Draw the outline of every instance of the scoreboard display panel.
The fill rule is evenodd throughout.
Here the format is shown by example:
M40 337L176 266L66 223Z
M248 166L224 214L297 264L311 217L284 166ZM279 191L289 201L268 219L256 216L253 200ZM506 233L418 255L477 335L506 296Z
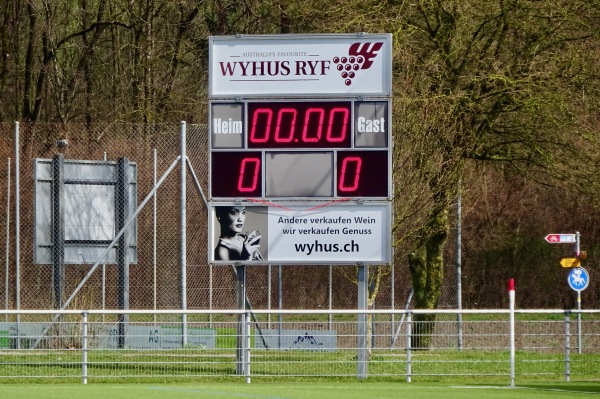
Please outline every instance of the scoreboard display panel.
M391 112L389 99L371 99L305 99L272 101L260 100L230 101L224 100L210 101L210 173L209 192L212 200L245 199L324 199L347 198L391 199Z

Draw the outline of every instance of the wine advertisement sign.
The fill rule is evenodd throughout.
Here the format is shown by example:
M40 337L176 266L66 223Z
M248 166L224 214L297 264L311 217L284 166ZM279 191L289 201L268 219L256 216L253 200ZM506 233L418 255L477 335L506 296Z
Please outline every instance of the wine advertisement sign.
M313 96L317 95L338 96L360 95L379 96L391 96L391 65L392 53L391 34L359 34L298 35L254 35L214 36L209 38L209 97L214 98L290 96L291 92L295 96Z
M389 232L391 228L391 207L389 203L347 204L334 204L316 207L304 206L293 206L243 205L231 203L212 206L211 215L209 262L215 264L230 264L234 263L251 264L353 264L361 262L367 264L391 264L391 245Z

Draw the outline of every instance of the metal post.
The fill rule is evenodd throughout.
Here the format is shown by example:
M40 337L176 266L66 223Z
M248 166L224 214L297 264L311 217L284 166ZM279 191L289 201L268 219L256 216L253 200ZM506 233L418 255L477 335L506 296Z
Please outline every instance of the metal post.
M371 350L375 348L376 341L375 337L377 336L376 331L376 318L374 313L375 312L371 313L371 329L369 334L367 335L370 335L371 343ZM367 299L368 301L369 294L374 291L375 281L373 280L370 285L369 289L367 293ZM372 304L371 310L375 310L376 306L376 302L374 298Z
M20 273L20 144L19 140L20 132L20 127L19 122L16 122L15 127L15 228L16 232L15 245L15 281L16 310L21 310L20 286L21 282ZM16 314L16 321L17 349L21 349L20 328L20 314Z
M106 264L103 264L102 267L102 299L101 297L102 303L102 310L106 310ZM102 318L103 323L105 320L105 314L103 313Z
M392 338L391 345L391 349L395 348L396 341L399 334L406 315L404 312L399 322L399 324L393 337ZM406 300L404 310L407 312L410 306L410 303L412 299L412 297L414 293L414 288L410 288L409 294Z
M395 310L395 266L393 262L392 261L391 270L391 277L390 275L391 281L391 310ZM391 340L393 340L395 329L395 313L392 313L391 316L390 330Z
M245 375L246 343L245 334L246 318L246 314L240 314L238 317L237 329L236 362L236 375ZM236 295L237 309L242 310L246 310L246 267L243 265L235 264L236 276Z
M333 307L333 296L332 292L333 278L333 265L329 265L329 276L328 285L329 289L328 290L328 309L331 311ZM332 325L333 321L333 315L329 312L328 319L328 325L330 330L332 330L333 329Z
M88 313L84 311L82 314L82 384L87 384L87 376L88 354Z
M129 162L128 158L120 158L117 163L117 180L115 192L116 211L115 212L115 225L117 231L124 230L126 222L129 218L129 175L128 171L129 167ZM125 310L129 309L129 261L128 256L129 240L129 236L126 231L120 236L116 249L116 253L118 268L118 292L118 303L119 309ZM129 314L123 313L118 316L119 323L118 324L118 348L125 348L125 340L129 318Z
M577 339L578 354L582 354L582 334L581 307L581 291L577 291L577 307L578 311L577 316L578 336L577 334L578 341Z
M582 341L581 330L582 326L581 319L581 291L577 291L577 307L578 311L577 315L578 335L578 345L577 343L578 350L578 354L582 354ZM576 234L576 249L575 247L576 256L579 257L581 252L580 241L580 232L577 231Z
M153 197L153 308L156 312L157 306L157 197L156 193ZM153 186L156 187L157 181L157 151L154 147L153 154ZM156 325L157 321L157 317L154 313L154 324Z
M457 308L460 312L462 308L462 239L462 200L461 187L459 182L459 189L457 201L457 221L456 256L456 278L457 300ZM457 315L457 329L458 349L463 350L463 334L462 313L458 312Z
M244 371L246 383L251 383L250 362L250 355L251 357L250 349L251 345L250 344L251 340L250 331L250 313L245 313L244 332L244 360L245 358L244 367Z
M368 266L364 264L358 264L358 312L357 339L358 360L357 365L357 379L367 379L368 346L367 348L367 318L368 286Z
M267 271L267 309L271 311L272 284L272 266L268 264ZM267 328L270 329L271 327L271 316L270 312L267 316Z
M205 196L198 178L194 170L191 162L189 158L187 158L187 163L189 170L191 174L191 178L193 179L194 184L200 195L206 207L208 208L208 202Z
M565 381L568 382L570 381L570 312L566 310L565 315Z
M52 170L52 197L52 218L51 222L52 238L53 290L55 307L59 309L62 308L63 303L65 270L64 261L65 239L64 212L64 158L63 154L58 154L53 157L51 166Z
M104 262L102 265L102 292L101 296L102 306L102 310L106 310L106 265ZM104 151L103 155L103 159L106 163L108 161L107 157L107 153L108 152ZM102 322L105 322L105 318L106 316L103 312L102 317ZM87 263L83 257L83 255L81 255L83 263Z
M7 190L6 213L6 232L5 265L5 304L4 309L8 309L9 301L8 297L9 295L9 264L10 242L10 207L11 169L11 158L8 158L7 163ZM5 316L5 322L9 321L7 313Z
M411 351L412 329L412 314L409 310L406 314L406 381L411 383L412 366Z
M209 309L212 310L213 308L213 265L211 264L207 267L209 267ZM212 324L213 318L212 314L213 313L209 314L209 327L212 328Z
M515 297L514 280L510 278L509 283L509 319L510 341L510 387L515 387Z
M282 299L283 295L282 290L282 265L278 265L278 309L281 310L283 305L283 301ZM278 317L278 349L281 349L282 321L282 316L281 312L279 312Z
M186 185L187 156L186 151L186 122L182 121L180 127L181 139L181 174L180 213L181 232L180 238L181 242L180 246L181 278L181 306L182 310L187 310L187 278L186 269L187 271L186 257L187 249L186 244L187 240L186 221L187 216L186 201L187 188ZM187 344L187 313L182 313L182 344L184 348Z

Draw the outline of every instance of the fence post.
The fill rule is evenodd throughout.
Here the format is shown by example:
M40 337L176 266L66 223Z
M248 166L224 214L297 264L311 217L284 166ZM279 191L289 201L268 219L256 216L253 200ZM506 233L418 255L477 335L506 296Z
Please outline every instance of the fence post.
M514 279L510 278L508 286L509 294L509 313L510 345L510 387L514 388L515 384L515 292Z
M117 177L115 187L115 230L120 231L126 228L126 222L130 219L129 210L129 204L130 200L129 191L130 179L128 171L129 165L129 159L125 157L118 158L116 171ZM118 283L118 309L129 310L130 306L130 268L128 256L128 249L130 240L126 232L119 237L116 248ZM120 349L125 348L126 337L129 326L129 313L123 313L118 315L118 346ZM63 309L62 302L60 309Z
M156 312L157 306L157 193L153 197L153 216L152 220L153 226L153 243L152 247L153 251L153 262L152 260L153 268L153 308ZM155 147L153 150L153 187L156 187L157 181L157 151ZM156 325L157 320L157 316L155 312L154 317L154 324ZM103 274L103 284L105 282ZM103 310L104 308L104 299L103 301ZM104 286L103 288L103 296L104 294ZM105 268L103 266L103 273Z
M246 320L245 313L241 313L237 315L236 345L236 375L242 376L245 375L246 355ZM239 262L234 265L236 278L236 293L237 309L242 310L246 310L246 265L241 265Z
M15 283L15 310L21 310L21 281L20 258L20 177L20 125L18 121L15 124L15 202ZM20 323L21 317L20 313L17 313L16 318L16 348L21 350L21 344Z
M65 182L64 163L64 154L57 154L52 158L51 167L52 172L51 191L51 210L52 214L51 221L52 249L52 265L53 277L52 279L54 299L54 303L57 308L61 310L63 303L65 280L65 232L64 211L65 203L64 186Z
M5 268L5 293L4 291L5 304L4 308L8 310L9 302L9 289L10 255L10 207L11 185L11 159L10 156L7 160L7 181L6 204L6 234L5 261L6 259ZM8 313L5 316L5 322L8 322Z
M183 311L187 310L187 262L186 258L187 252L187 229L186 225L187 219L186 198L187 192L186 180L187 148L186 142L187 136L186 121L180 121L180 150L181 154L180 187L181 191L180 196L180 256L181 278L181 307ZM181 316L182 322L182 347L186 347L187 343L187 315L184 311Z
M368 288L368 265L361 263L358 266L358 305L357 326L357 378L361 380L367 378L368 360L367 330Z
M244 351L245 365L245 372L246 382L248 385L251 381L250 362L250 355L251 357L250 349L251 345L250 320L250 314L248 311L245 315L244 335L245 345Z
M565 381L568 382L570 381L570 313L571 313L568 309L565 313Z
M88 346L88 312L84 311L82 313L82 384L87 384L87 374L88 352L87 354Z
M411 382L412 365L411 362L411 352L412 318L412 314L409 310L406 317L406 336L407 334L406 343L406 381Z
M462 310L462 196L461 191L462 189L460 179L458 185L457 208L457 214L456 218L457 222L456 231L456 287L457 294L456 303L458 311ZM458 312L457 315L457 344L459 352L463 350L463 326L462 313Z
M577 316L577 352L578 354L582 354L582 325L581 304L581 291L577 291L577 311L578 309Z

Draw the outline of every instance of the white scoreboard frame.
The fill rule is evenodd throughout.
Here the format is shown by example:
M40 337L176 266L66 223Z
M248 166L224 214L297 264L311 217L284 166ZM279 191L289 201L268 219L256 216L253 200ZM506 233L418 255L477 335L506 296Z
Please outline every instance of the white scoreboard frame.
M392 34L356 34L253 35L217 36L209 37L209 98L211 105L216 102L242 103L244 108L243 125L247 131L246 108L249 101L299 101L308 99L316 101L388 101L387 117L388 198L304 198L265 198L264 194L251 198L209 198L209 211L208 258L210 264L312 264L319 265L392 264L392 211L391 200L393 196L391 114L392 78ZM261 259L216 260L215 249L219 244L220 228L216 216L216 207L235 207L244 207L246 214L242 234L260 234ZM275 149L261 149L262 153L279 151ZM351 135L355 132L355 121L352 120ZM209 164L210 179L214 172ZM284 148L281 152L296 152ZM213 149L211 136L211 158Z

